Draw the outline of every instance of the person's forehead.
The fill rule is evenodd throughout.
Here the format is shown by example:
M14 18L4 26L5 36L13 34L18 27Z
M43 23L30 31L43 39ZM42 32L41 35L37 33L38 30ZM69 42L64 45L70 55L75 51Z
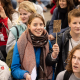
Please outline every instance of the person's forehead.
M80 19L80 15L79 17L73 16L71 16L72 21L73 20L76 19Z
M80 57L80 49L76 50L73 54L75 56Z

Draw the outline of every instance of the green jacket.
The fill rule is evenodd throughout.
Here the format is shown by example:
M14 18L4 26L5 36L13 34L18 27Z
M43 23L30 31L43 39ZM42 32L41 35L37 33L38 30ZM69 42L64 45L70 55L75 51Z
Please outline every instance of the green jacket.
M12 59L13 52L14 46L15 45L14 42L14 38L9 38L8 42L6 46L6 50L8 50L7 53L6 62L9 67L11 67ZM19 37L20 37L22 33L26 30L27 26L24 24L19 24L21 25L16 25L17 29L18 29ZM14 36L15 38L15 43L17 40L17 31L15 27L15 26L10 29L10 30ZM11 34L10 33L10 35L11 35ZM11 39L11 40L10 41L10 39Z
M16 25L16 27L18 28L19 38L24 31L25 31L27 26L24 24L19 24L21 25ZM14 36L17 42L17 31L14 25L10 30Z

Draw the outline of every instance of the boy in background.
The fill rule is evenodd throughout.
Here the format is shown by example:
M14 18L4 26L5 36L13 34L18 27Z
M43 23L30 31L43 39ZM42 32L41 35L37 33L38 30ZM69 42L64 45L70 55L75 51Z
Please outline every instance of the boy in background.
M65 66L66 66L65 60L67 59L68 53L70 51L76 46L79 44L80 44L80 10L79 9L75 9L71 10L68 14L68 24L70 28L71 29L66 30L65 32L60 34L59 36L58 34L57 40L57 44L55 40L54 39L53 48L53 53L48 54L46 58L46 64L50 66L55 64L56 62L57 64L55 74L55 79L57 75L57 74L62 71L65 70Z

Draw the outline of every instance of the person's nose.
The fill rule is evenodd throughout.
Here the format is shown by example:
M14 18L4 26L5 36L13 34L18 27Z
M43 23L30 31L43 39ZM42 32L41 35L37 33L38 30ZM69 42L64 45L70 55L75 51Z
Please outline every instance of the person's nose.
M22 14L21 17L22 18L25 16Z
M80 23L77 23L77 27L80 27Z
M40 29L42 27L38 24L37 28Z
M78 63L78 59L75 59L74 62L76 65Z

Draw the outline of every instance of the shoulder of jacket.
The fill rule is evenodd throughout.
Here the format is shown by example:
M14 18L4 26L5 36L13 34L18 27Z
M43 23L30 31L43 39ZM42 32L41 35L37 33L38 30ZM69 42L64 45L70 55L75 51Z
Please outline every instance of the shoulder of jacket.
M57 6L54 10L53 14L57 15L55 16L58 17L59 17L58 7Z
M17 26L13 26L10 30L11 32L15 37L17 35L17 31L15 27L17 27L18 30L19 26L20 25L15 25Z
M57 6L54 10L54 11L58 11L58 7Z
M16 27L17 27L18 29L19 25L16 25L14 26L9 30L12 32L16 30L15 26Z
M64 35L67 36L65 37L70 36L70 28L64 32Z
M14 26L9 30L12 32L16 30Z

